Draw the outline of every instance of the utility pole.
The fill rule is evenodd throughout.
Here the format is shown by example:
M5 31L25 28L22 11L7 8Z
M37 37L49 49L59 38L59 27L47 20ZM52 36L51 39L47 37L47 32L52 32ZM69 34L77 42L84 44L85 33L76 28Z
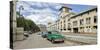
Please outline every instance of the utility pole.
M22 5L19 7L19 17L21 17L21 10L25 10L24 9Z

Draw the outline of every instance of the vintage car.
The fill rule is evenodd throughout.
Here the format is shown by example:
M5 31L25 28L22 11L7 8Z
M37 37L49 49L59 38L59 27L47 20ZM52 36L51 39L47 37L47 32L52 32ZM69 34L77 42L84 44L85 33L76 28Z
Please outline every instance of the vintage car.
M64 42L64 36L62 36L59 32L55 31L49 31L47 37L47 39L51 41L52 43L59 42Z
M46 38L48 34L48 32L42 32L41 35L43 38Z
M29 37L29 33L26 31L25 30L24 35L25 37Z

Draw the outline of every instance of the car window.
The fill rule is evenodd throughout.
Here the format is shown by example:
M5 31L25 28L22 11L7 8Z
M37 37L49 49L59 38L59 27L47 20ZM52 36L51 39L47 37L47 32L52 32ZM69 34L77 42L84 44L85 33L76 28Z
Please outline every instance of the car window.
M54 31L49 31L48 34L58 34L60 32Z
M58 34L58 32L57 31L53 31L52 34Z
M48 34L51 34L51 32L48 32Z
M42 32L42 34L47 34L47 32Z

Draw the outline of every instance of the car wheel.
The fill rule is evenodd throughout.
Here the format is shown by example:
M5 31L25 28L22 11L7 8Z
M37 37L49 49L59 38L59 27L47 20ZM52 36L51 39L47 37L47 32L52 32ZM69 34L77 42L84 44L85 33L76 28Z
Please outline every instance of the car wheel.
M52 43L55 43L54 40L51 40Z
M64 43L64 39L62 42Z
M48 37L47 40L49 40Z

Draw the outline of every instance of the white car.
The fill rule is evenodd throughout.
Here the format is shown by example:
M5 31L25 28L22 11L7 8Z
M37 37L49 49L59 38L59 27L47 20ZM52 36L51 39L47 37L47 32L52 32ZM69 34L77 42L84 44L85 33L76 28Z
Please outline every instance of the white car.
M29 37L29 36L27 32L25 32L24 35L25 37Z

